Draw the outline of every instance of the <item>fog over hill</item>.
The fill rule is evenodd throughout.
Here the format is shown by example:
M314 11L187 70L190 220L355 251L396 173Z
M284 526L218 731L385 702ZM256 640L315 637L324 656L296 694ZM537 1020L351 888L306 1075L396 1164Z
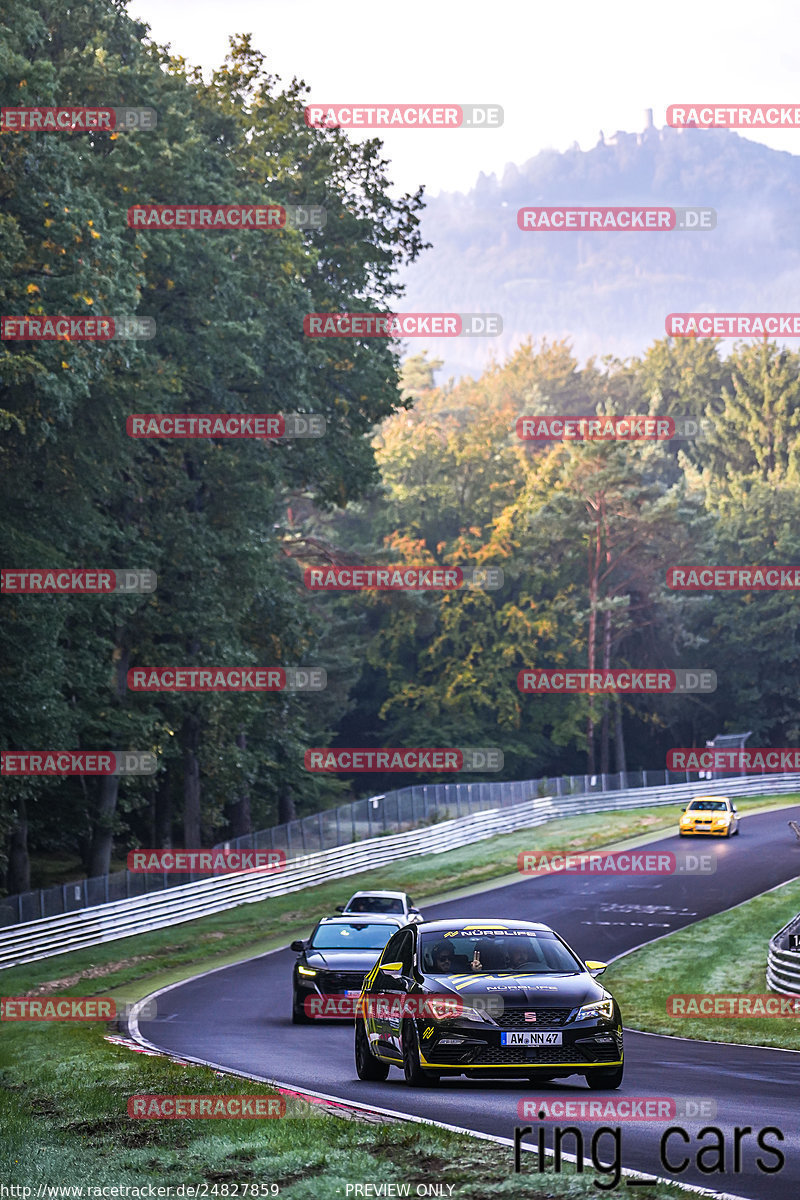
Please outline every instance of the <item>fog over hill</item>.
M450 374L479 373L493 352L502 359L526 337L569 337L579 358L610 353L623 357L642 352L653 340L665 336L664 319L670 311L800 311L800 132L797 155L772 150L727 130L655 129L648 112L644 132L602 136L593 150L543 151L520 166L508 164L501 179L481 173L470 193L441 193L428 199L422 218L422 236L433 245L402 276L408 291L397 307L400 311L500 312L505 332L496 338L407 340L407 354L426 349L446 361L438 382ZM717 212L717 228L706 232L522 231L517 227L517 209L532 205L630 205L712 206Z

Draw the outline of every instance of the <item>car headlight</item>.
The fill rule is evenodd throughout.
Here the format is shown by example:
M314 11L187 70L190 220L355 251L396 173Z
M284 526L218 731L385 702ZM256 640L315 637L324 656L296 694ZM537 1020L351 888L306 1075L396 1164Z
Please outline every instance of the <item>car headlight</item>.
M457 997L423 995L420 999L419 1008L419 1016L429 1017L439 1021L453 1018L459 1014L459 1002Z
M463 1007L458 1014L458 1018L479 1022L490 1023L494 1023L491 1018L485 1010L472 1007Z
M424 1001L424 1007L427 1013L436 1020L442 1022L457 1020L467 1020L482 1023L487 1021L491 1023L491 1019L482 1009L460 1005L458 997L449 998L444 996L434 997L425 996Z
M301 965L298 968L298 972L300 975L309 976L309 977L317 975L317 971L313 969L308 968Z
M613 1015L614 1003L613 998L609 997L605 999L582 1006L577 1015L576 1020L599 1018L611 1019Z

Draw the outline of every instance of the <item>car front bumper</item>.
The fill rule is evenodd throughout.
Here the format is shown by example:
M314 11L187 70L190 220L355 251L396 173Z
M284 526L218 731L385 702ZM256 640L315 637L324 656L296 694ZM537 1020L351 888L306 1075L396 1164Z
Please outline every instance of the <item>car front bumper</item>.
M535 1046L501 1045L501 1032L518 1033L519 1029L489 1028L472 1023L434 1026L434 1033L425 1035L431 1023L420 1021L418 1025L421 1066L431 1069L484 1072L491 1070L532 1072L539 1068L546 1072L561 1071L567 1074L594 1067L608 1067L621 1064L623 1056L623 1036L616 1024L608 1022L598 1023L585 1022L545 1032L559 1032L562 1037L562 1045L541 1045Z

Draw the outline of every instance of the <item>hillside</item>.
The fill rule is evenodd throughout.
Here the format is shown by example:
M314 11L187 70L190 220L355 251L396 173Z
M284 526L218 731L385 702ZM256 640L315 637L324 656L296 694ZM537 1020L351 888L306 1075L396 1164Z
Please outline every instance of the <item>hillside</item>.
M612 353L622 357L640 352L654 339L664 336L664 318L671 311L789 311L797 309L800 292L800 238L796 221L800 205L800 155L777 152L726 130L657 130L649 123L643 132L602 137L593 150L543 151L520 166L508 164L501 179L481 173L470 193L443 193L429 198L421 221L424 239L434 244L405 274L404 311L498 311L504 318L504 335L493 339L433 340L425 344L446 363L439 377L478 372L493 351L502 358L526 336L571 337L579 357ZM515 220L520 206L565 204L590 205L644 204L710 206L717 210L717 228L707 232L522 232ZM415 354L424 344L417 339L407 347Z

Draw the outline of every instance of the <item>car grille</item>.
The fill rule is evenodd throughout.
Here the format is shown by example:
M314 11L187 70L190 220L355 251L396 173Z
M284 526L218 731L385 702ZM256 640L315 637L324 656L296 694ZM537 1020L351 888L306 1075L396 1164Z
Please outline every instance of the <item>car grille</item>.
M569 1008L537 1008L530 1006L517 1008L505 1008L502 1014L496 1018L498 1025L502 1028L506 1027L536 1029L546 1026L553 1027L566 1025L573 1010ZM536 1012L536 1022L526 1020L525 1012Z
M366 972L326 972L320 982L324 985L323 990L327 992L334 992L357 989L361 990Z
M614 1044L604 1046L564 1046L512 1047L483 1045L479 1046L437 1046L430 1053L430 1060L442 1064L485 1065L526 1065L535 1066L552 1064L618 1061L620 1054Z

